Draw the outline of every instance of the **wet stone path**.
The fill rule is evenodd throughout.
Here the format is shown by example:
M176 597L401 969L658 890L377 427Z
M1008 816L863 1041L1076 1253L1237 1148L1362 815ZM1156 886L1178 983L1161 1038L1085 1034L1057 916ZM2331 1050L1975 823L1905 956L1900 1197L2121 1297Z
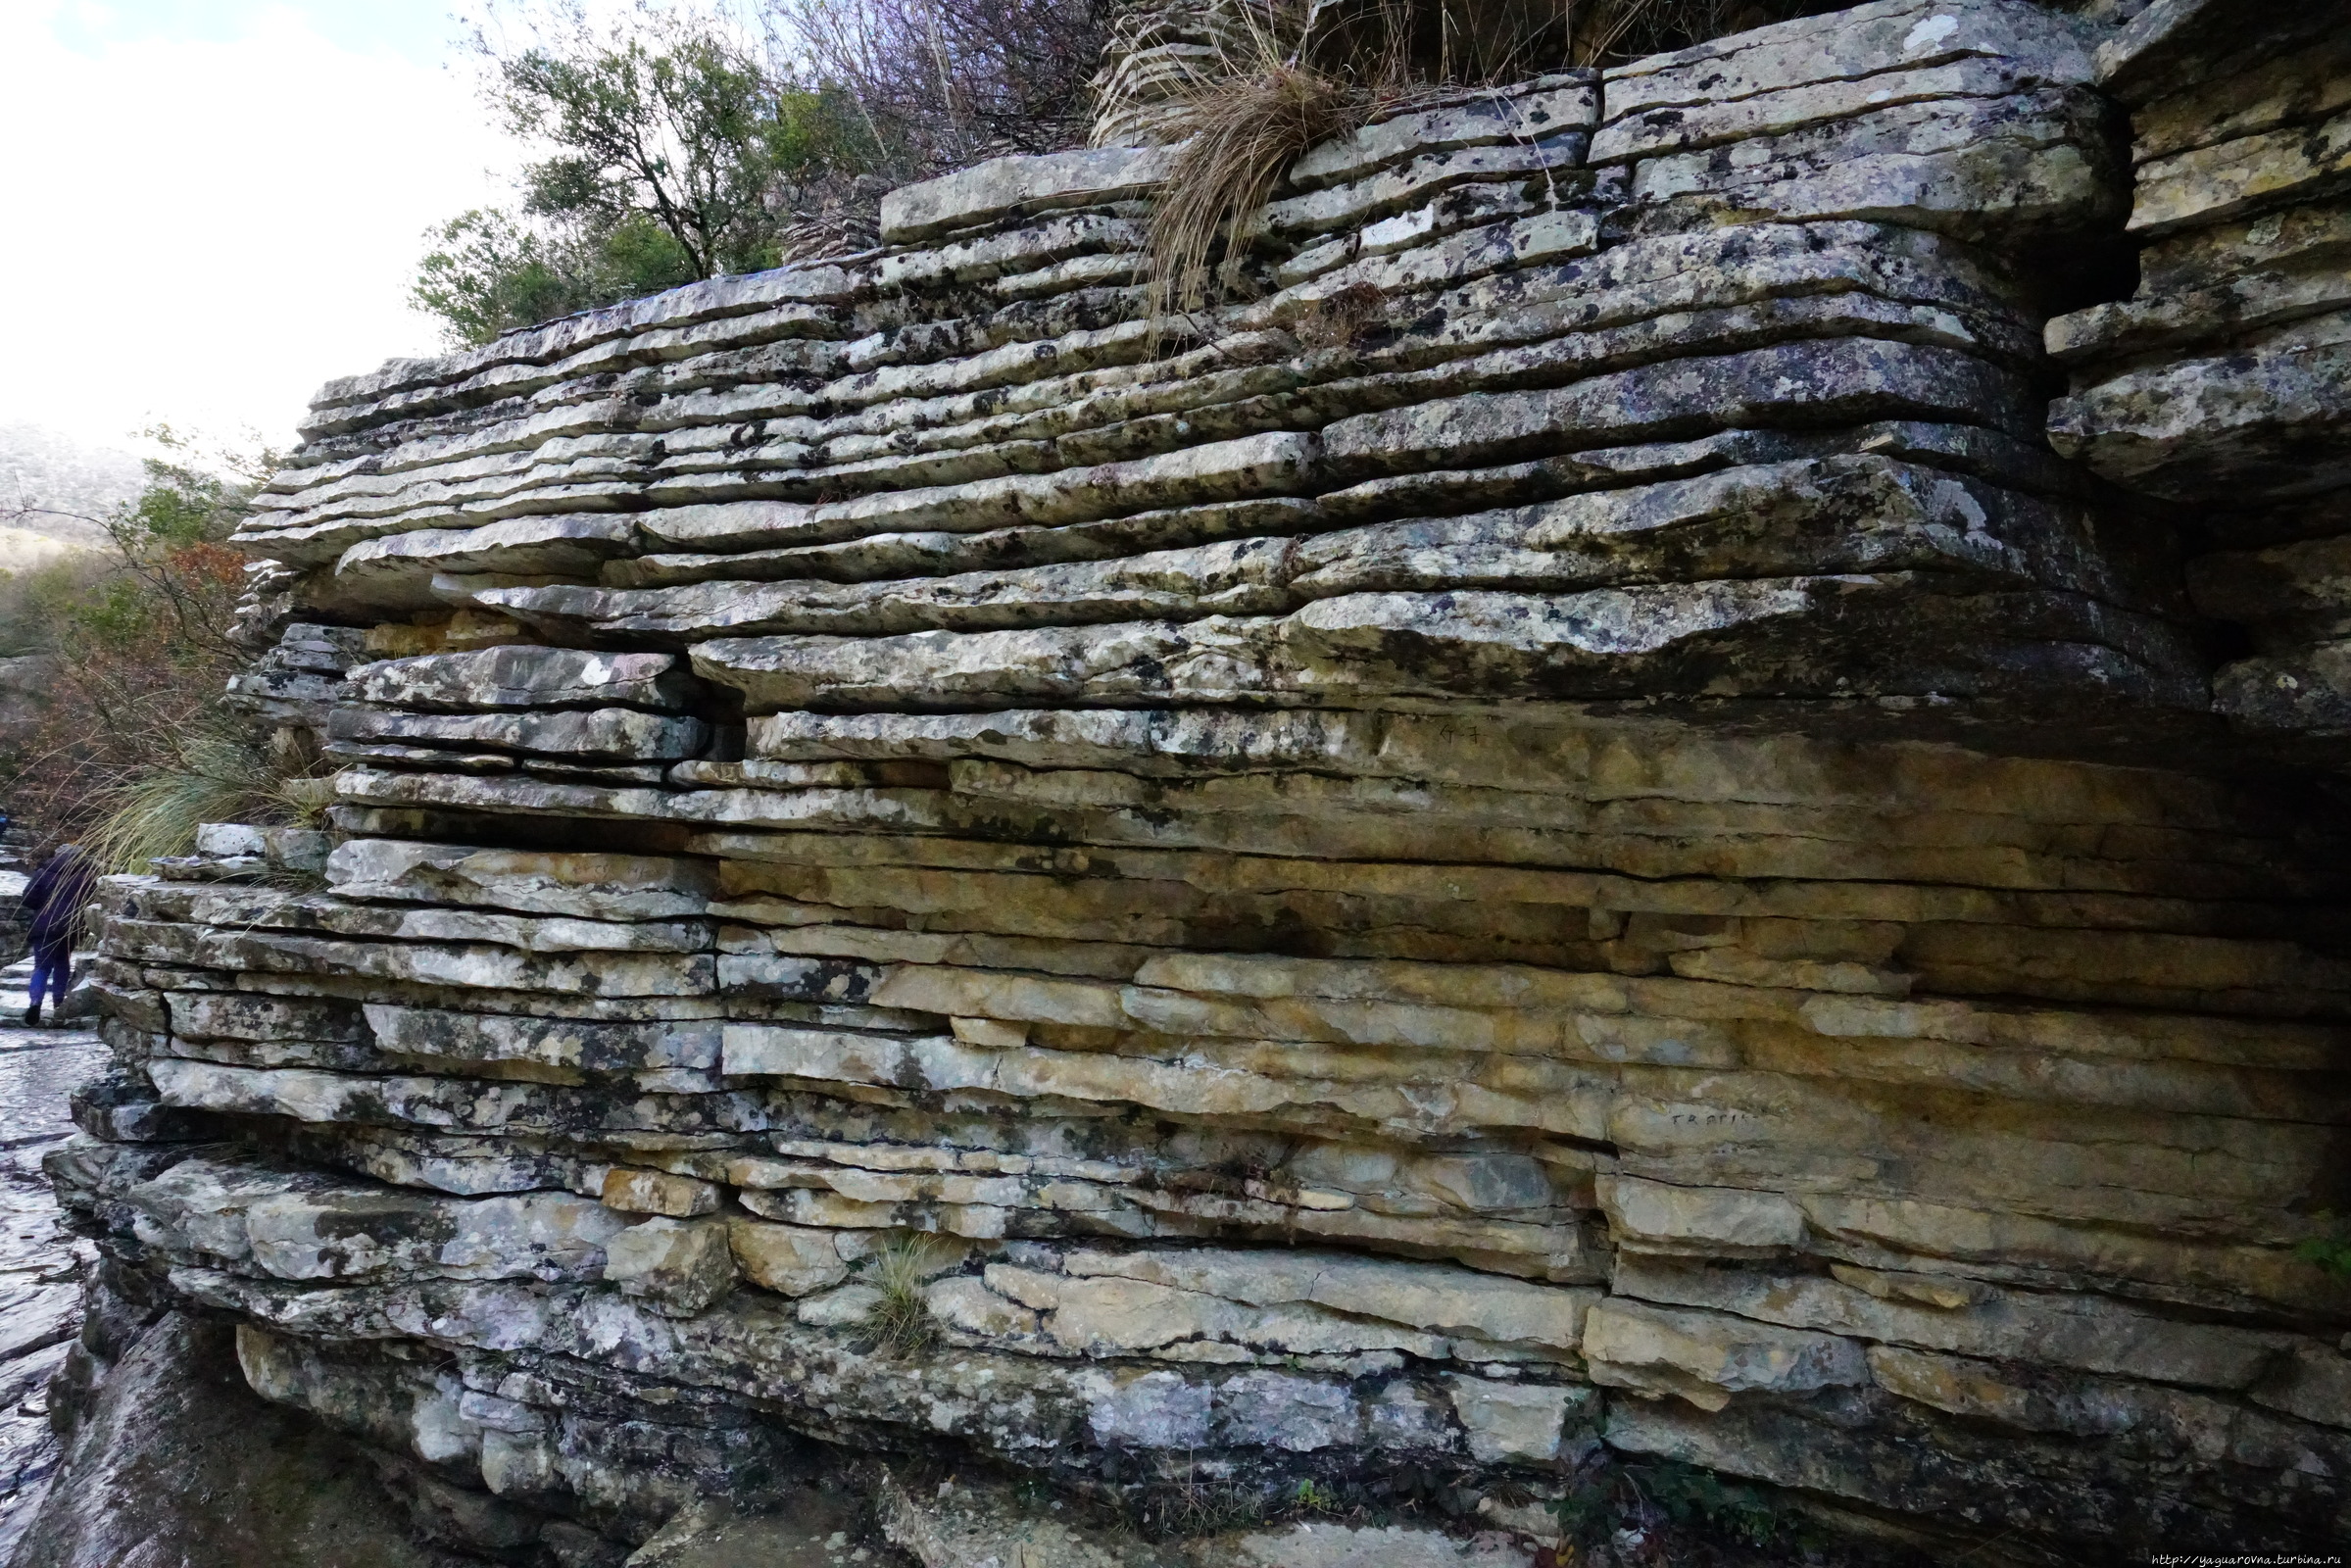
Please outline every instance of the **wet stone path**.
M40 1159L73 1131L68 1112L68 1095L103 1066L106 1051L88 1027L23 1028L30 960L0 969L0 1562L8 1558L58 1457L47 1415L46 1389L79 1328L80 1280L91 1250L65 1231Z

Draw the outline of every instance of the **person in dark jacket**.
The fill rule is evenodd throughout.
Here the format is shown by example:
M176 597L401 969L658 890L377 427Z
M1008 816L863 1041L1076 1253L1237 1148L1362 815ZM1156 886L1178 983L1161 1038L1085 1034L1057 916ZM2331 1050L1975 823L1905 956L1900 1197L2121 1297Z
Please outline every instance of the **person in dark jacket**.
M72 949L79 934L80 914L96 880L96 867L76 844L62 846L32 878L22 896L23 906L32 915L30 931L34 967L24 1024L39 1026L44 996L62 1004L72 980Z

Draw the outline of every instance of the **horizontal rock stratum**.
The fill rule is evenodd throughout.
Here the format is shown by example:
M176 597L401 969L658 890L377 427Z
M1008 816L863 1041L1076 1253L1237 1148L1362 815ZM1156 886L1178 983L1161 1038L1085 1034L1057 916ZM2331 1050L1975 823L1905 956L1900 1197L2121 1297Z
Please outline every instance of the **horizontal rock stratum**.
M517 1560L612 1561L696 1498L755 1507L806 1440L1005 1466L1098 1496L1198 1483L1445 1499L1477 1561L1526 1563L1563 1473L1602 1450L1710 1466L1867 1540L1994 1564L2308 1549L2351 1539L2351 1281L2320 1263L2351 1200L2351 930L2340 787L2351 664L2344 7L1884 0L1639 62L1424 104L1305 155L1275 198L1248 298L1157 324L1142 318L1144 225L1174 154L1130 146L997 161L891 196L879 251L683 289L331 384L241 542L260 563L251 620L272 643L236 694L338 761L330 831L212 827L195 857L109 883L101 974L118 1063L51 1171L108 1255L108 1292L232 1319L251 1387L395 1456L432 1508Z

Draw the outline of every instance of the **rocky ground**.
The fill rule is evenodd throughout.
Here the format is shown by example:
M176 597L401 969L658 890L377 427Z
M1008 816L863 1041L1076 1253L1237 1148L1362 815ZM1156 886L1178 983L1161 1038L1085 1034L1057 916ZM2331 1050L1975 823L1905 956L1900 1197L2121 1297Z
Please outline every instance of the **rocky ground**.
M80 1323L80 1281L91 1249L65 1232L51 1189L39 1166L42 1155L72 1133L66 1099L73 1088L98 1071L106 1054L95 1034L85 1027L27 1029L21 1025L31 965L28 958L0 972L0 1559L12 1550L57 1461L57 1448L45 1406L46 1390Z

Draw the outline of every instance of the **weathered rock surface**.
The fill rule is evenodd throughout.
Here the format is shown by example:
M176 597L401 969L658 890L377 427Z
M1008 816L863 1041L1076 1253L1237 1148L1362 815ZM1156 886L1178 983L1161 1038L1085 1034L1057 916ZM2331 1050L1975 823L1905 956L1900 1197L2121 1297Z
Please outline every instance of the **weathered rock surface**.
M2328 643L2339 635L2315 609L2343 592L2344 499L2351 485L2351 12L2336 4L2278 9L2207 0L2163 0L2099 48L2098 76L2132 113L2135 172L2131 233L2141 245L2139 294L2050 321L2048 347L2073 371L2074 389L2050 411L2054 444L2128 490L2195 510L2197 543L2218 551L2189 568L2197 609L2248 632L2259 653L2221 668L2213 683L2215 707L2247 736L2310 741L2322 756L2341 756L2343 689Z
M626 1561L626 1568L858 1568L867 1564L888 1568L892 1560L861 1541L853 1543L853 1531L861 1536L855 1511L843 1498L810 1490L761 1512L742 1512L722 1498L706 1499L682 1510Z
M1524 1565L1556 1534L1546 1505L1615 1459L1701 1464L1867 1539L1992 1562L2312 1549L2351 1536L2351 1282L2326 1267L2351 1117L2351 933L2335 778L2351 720L2346 467L2339 6L2274 25L2220 0L2069 10L2010 0L1885 0L1622 67L1417 104L1300 159L1247 259L1257 289L1173 323L1140 319L1142 221L1173 160L1159 145L1001 160L891 196L875 252L693 287L332 384L245 535L283 636L239 695L341 758L330 835L209 830L197 856L110 883L99 974L115 1063L49 1170L115 1275L174 1309L234 1319L246 1381L385 1456L456 1548L519 1561L883 1560L963 1564ZM910 1466L866 1523L792 1537L809 1440ZM1136 37L1106 120L1140 132L1214 19ZM1145 1544L945 1476L990 1467L1168 1524Z
M0 1126L7 1128L0 1157L0 1561L13 1551L56 1472L61 1449L55 1414L71 1397L57 1401L49 1388L71 1361L81 1318L82 1280L90 1261L89 1247L67 1229L40 1160L75 1133L69 1101L76 1085L104 1067L108 1053L85 1029L17 1028L29 977L30 959L10 965L0 999Z
M52 1489L12 1562L24 1568L113 1568L128 1564L236 1564L253 1568L312 1568L326 1562L356 1568L443 1568L449 1554L412 1540L407 1515L387 1494L367 1453L249 1391L237 1364L231 1329L171 1314L148 1329L122 1355L76 1434L66 1466L72 1484Z

